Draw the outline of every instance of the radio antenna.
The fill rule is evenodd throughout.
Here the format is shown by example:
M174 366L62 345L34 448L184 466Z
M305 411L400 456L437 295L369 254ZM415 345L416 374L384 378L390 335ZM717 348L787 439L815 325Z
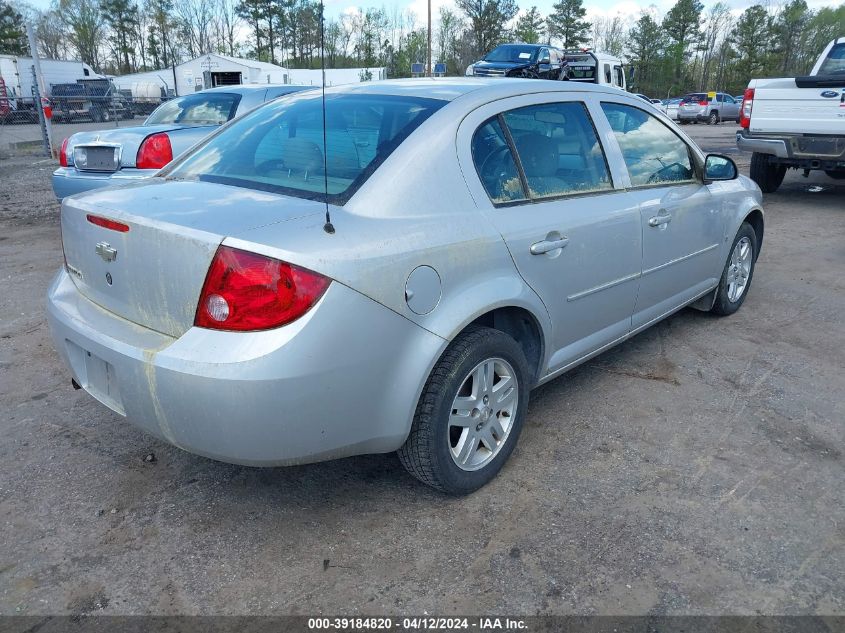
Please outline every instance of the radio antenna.
M320 52L322 83L322 92L321 96L322 104L323 142L324 180L325 203L326 207L325 218L325 223L323 229L327 234L335 234L335 229L331 221L328 199L328 179L327 156L327 134L326 99L325 95L326 83L325 58L325 42L324 23L325 19L324 10L324 1L320 0Z

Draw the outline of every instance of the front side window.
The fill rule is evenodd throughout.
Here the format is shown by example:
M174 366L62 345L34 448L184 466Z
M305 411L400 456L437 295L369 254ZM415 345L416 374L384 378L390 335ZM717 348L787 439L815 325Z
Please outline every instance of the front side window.
M427 118L447 102L436 99L386 95L348 94L326 95L324 115L321 96L305 92L290 98L273 101L240 118L182 160L164 175L169 178L215 182L343 205L390 154Z
M157 108L148 118L144 125L175 124L190 126L220 125L226 122L234 116L241 98L239 94L221 93L203 93L177 98L166 102Z
M618 141L633 186L641 186L694 181L696 176L689 149L685 142L655 117L638 108L618 103L603 102L601 106Z
M492 201L498 203L524 199L539 200L573 194L593 192L613 188L603 151L584 104L572 102L535 105L508 111L482 125L473 137L473 157L477 171Z
M624 86L624 79L623 70L621 66L614 66L615 73L616 77L616 84L619 88Z

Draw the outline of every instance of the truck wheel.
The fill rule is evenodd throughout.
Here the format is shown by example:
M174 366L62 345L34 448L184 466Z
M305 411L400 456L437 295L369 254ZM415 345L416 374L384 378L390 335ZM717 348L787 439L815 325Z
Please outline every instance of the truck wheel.
M433 369L420 396L408 438L398 452L399 460L412 476L436 489L454 495L468 494L490 481L504 465L517 442L527 410L531 372L521 347L513 338L498 330L474 326L468 328L453 340Z
M712 111L714 112L711 112L708 118L708 125L716 125L720 122L718 113L716 111Z
M845 170L825 170L825 174L832 179L841 180L845 179Z
M751 284L757 255L757 237L755 231L749 223L743 222L734 240L717 289L715 302L711 310L715 315L726 316L732 314L738 310L746 297Z
M765 193L771 193L777 190L784 178L786 171L786 166L771 164L769 161L768 155L755 152L752 156L750 168L750 174L751 178L760 188Z

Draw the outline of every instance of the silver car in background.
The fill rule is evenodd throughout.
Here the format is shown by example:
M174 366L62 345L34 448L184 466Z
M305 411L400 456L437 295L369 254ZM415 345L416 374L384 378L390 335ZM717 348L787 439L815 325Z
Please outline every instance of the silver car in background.
M187 451L238 464L274 466L393 451L415 478L453 495L472 492L495 476L512 452L525 421L530 391L688 305L723 316L738 310L747 295L764 233L760 191L726 156L706 155L662 113L623 91L579 83L465 78L369 82L326 90L324 111L319 93L302 93L266 105L224 127L146 182L65 199L60 217L66 263L48 290L48 316L55 344L76 385L140 428Z
M710 125L716 125L723 121L739 122L741 101L737 101L730 95L721 92L715 93L700 92L685 95L679 104L677 119L682 124L704 122Z
M263 84L217 87L166 101L152 112L142 125L77 133L63 140L60 151L60 167L53 173L52 184L59 202L67 196L93 189L136 181L148 177L221 125L269 100L309 88L304 86L276 85Z

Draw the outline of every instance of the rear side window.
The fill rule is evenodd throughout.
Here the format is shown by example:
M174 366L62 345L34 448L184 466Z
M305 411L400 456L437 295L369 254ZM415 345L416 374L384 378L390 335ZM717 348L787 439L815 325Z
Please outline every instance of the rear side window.
M601 106L608 120L618 142L633 186L642 186L693 181L696 176L689 149L685 142L655 117L639 108L621 104L603 102Z
M708 101L708 95L705 93L691 93L686 95L683 99L684 102L697 102Z
M505 203L526 199L525 194L518 170L510 147L506 139L497 116L488 120L477 129L472 139L472 151L473 159L481 181L490 199L495 203Z
M219 93L200 93L170 100L157 108L148 118L144 125L171 124L178 124L187 126L220 125L226 122L234 116L241 98L239 94Z
M175 179L194 179L274 192L343 205L390 154L427 118L446 103L442 100L388 95L343 94L326 96L324 115L321 96L304 92L285 99L273 101L238 119L175 166L166 176Z
M568 102L530 106L509 111L483 124L477 131L473 140L473 156L479 175L493 202L498 203L526 198L539 200L573 194L598 191L613 188L603 151L583 103Z
M833 46L828 55L820 67L818 75L845 74L845 43L841 43Z

